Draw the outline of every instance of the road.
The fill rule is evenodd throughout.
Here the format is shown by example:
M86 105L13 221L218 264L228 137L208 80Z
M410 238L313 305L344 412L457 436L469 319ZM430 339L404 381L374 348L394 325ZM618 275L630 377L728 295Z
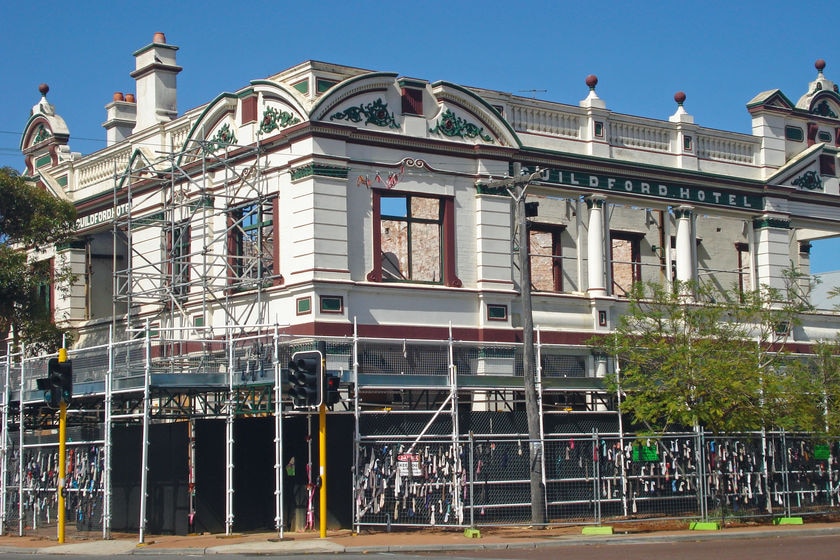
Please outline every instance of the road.
M652 541L648 539L605 539L603 543L587 544L562 544L533 548L417 553L382 553L306 554L307 560L365 560L427 560L431 558L444 558L452 560L557 560L597 560L601 559L646 560L653 558L678 558L682 560L789 560L793 558L802 558L810 560L834 560L840 557L840 535L814 535L810 536L780 535L781 536L754 538L728 537L718 538L705 536L701 539L680 539ZM147 560L171 560L176 557L198 558L206 555L203 550L160 553L147 549L120 556L137 556ZM213 560L242 560L248 558L264 558L265 554L212 554ZM0 552L0 560L32 560L32 552ZM102 555L86 555L68 555L78 559L101 559ZM41 553L39 557L49 556Z
M431 554L424 556L455 559L503 559L554 560L558 558L565 560L595 560L599 559L648 560L655 558L678 558L682 560L789 560L795 558L814 560L835 560L840 557L840 535L812 536L785 536L776 537L750 538L704 538L700 540L684 540L669 542L647 542L631 539L600 544L580 545L567 545L518 550L459 552ZM420 556L403 556L405 560Z

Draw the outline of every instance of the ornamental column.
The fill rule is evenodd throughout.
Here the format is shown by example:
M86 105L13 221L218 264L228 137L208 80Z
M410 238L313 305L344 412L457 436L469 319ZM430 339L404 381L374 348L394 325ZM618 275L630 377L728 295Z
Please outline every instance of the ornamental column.
M686 291L687 284L695 280L694 251L695 242L693 232L693 207L682 205L675 209L674 213L676 220L676 276L675 280L682 285L680 289Z
M596 194L586 198L586 203L589 210L588 235L587 239L588 275L588 292L590 296L607 296L605 281L605 241L604 237L605 227L604 209L606 201L606 196Z
M757 286L766 286L783 291L785 287L785 271L791 267L790 244L790 220L785 216L767 214L753 220L753 224L756 253L755 258Z

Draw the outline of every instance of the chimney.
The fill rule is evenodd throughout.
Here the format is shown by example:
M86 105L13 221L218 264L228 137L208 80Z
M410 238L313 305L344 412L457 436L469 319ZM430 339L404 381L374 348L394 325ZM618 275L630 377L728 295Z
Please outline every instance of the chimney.
M177 117L177 74L183 69L175 63L178 46L167 45L164 33L158 32L154 34L152 43L134 53L135 61L135 70L130 74L136 81L137 102L136 107L136 123L132 131L137 132L163 122L167 122Z
M107 120L102 125L106 130L107 147L126 139L130 135L131 135L136 124L137 116L137 109L134 94L128 94L124 95L122 92L114 92L113 101L105 106L107 114Z

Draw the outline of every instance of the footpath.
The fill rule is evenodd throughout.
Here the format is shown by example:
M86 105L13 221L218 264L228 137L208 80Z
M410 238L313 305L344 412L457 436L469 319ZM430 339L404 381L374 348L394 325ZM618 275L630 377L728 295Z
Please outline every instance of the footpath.
M840 535L840 522L815 522L802 525L738 525L714 531L688 530L688 523L667 525L641 524L614 524L613 534L583 535L583 526L557 527L537 530L524 527L482 528L479 537L468 537L461 531L454 529L402 529L391 532L366 531L356 534L348 530L328 531L326 538L320 538L318 532L293 533L284 532L282 538L275 532L268 532L226 535L204 534L182 536L166 535L149 535L140 544L137 535L117 534L107 541L95 534L66 536L65 543L59 544L55 536L0 536L0 553L9 552L39 554L122 555L165 554L192 555L237 554L260 555L292 555L322 553L428 552L513 549L526 549L572 545L629 544L643 542L669 542L704 539L758 539L795 534L799 536Z

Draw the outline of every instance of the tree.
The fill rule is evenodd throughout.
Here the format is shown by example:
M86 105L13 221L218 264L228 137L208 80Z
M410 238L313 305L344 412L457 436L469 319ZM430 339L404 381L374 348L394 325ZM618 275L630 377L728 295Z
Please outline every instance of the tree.
M641 283L634 286L628 296L628 310L621 318L614 334L602 337L596 342L600 349L619 360L619 376L606 379L609 390L622 392L621 410L652 433L698 426L716 432L734 432L781 425L793 425L800 421L801 411L796 410L787 396L801 377L783 374L788 366L785 345L803 305L798 298L785 297L778 291L764 287L751 293L713 291L700 285L667 286Z
M792 407L799 411L797 425L783 427L837 438L840 434L840 337L829 340L819 341L812 346L812 352L805 358L794 362L787 373L790 378L795 379L796 391L792 391L789 397Z
M52 351L57 347L65 330L55 324L39 292L51 283L63 284L72 278L67 267L58 263L52 270L48 262L38 258L49 248L70 238L75 227L76 211L72 204L55 197L18 174L15 170L5 167L0 169L0 333L4 338L13 330L16 343L25 342L34 351Z

